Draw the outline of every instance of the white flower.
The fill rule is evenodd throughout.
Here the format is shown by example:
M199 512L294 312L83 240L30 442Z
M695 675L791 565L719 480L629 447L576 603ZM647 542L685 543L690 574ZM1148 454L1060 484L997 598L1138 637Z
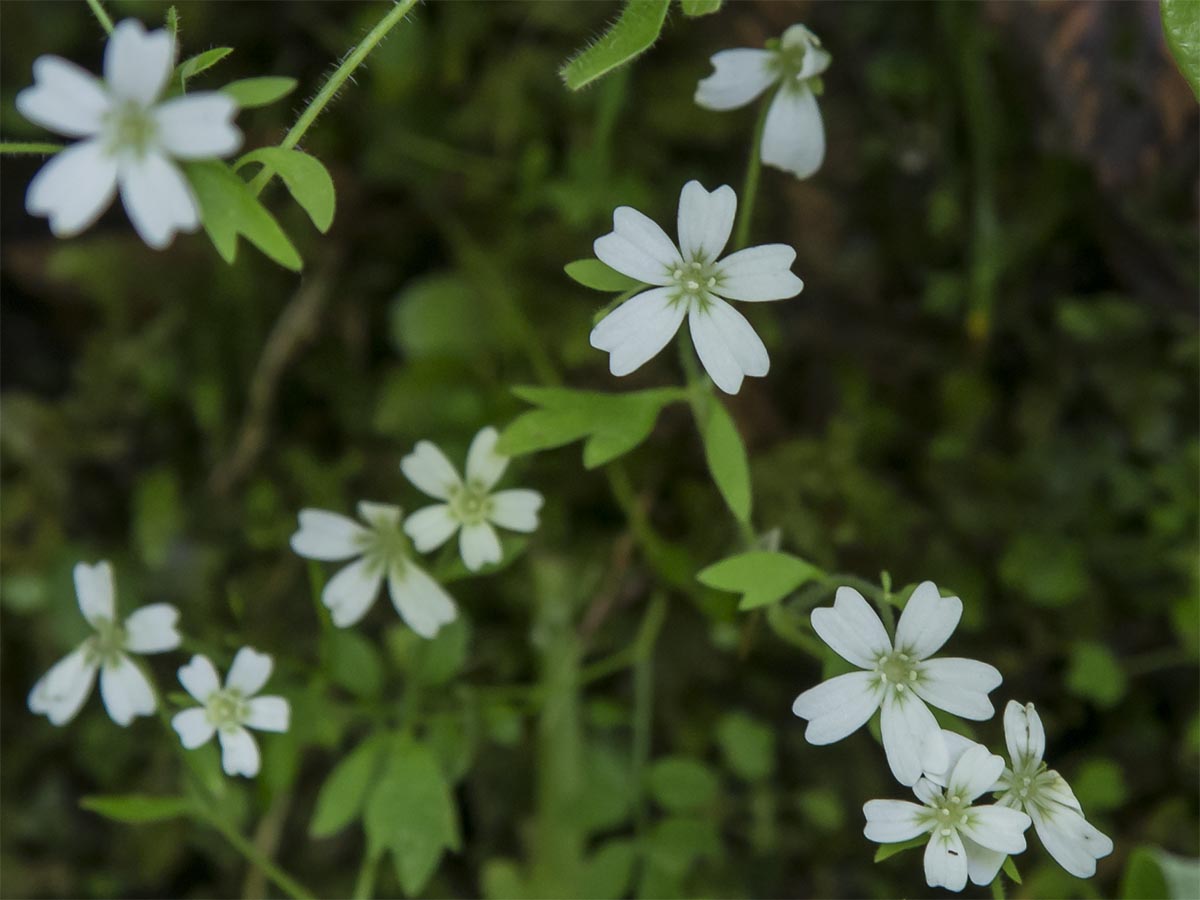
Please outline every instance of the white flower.
M333 623L339 627L348 627L363 618L375 600L385 577L393 604L404 621L419 635L431 639L442 626L458 617L454 601L434 579L412 561L408 551L408 541L400 529L401 509L395 506L363 501L358 506L359 516L369 525L365 528L346 516L322 510L306 509L299 513L299 529L291 538L291 547L299 556L320 561L355 560L330 579L323 590L322 601L331 611Z
M173 39L164 29L147 33L139 21L125 19L114 28L105 49L103 81L67 60L54 56L40 56L33 65L35 84L18 93L16 107L27 119L57 133L82 140L59 152L33 178L26 194L26 208L31 215L49 216L51 232L60 237L74 236L87 228L107 209L118 189L129 217L144 242L157 250L168 246L176 231L194 232L201 222L193 192L174 160L192 160L227 156L239 149L243 136L232 123L238 104L221 92L199 92L159 102L174 67L175 48Z
M180 646L181 638L175 627L180 613L169 604L154 604L138 609L121 624L116 618L114 580L111 565L104 561L95 565L77 564L74 569L74 582L81 612L96 632L71 653L53 666L33 687L28 698L29 709L36 714L43 714L56 726L65 724L75 716L89 695L99 669L101 697L112 720L121 726L127 726L135 717L153 714L156 708L155 691L142 670L129 658L128 653L147 654L164 652Z
M864 725L882 705L881 727L884 749L892 772L900 783L913 786L924 770L945 771L948 757L943 733L925 703L971 720L986 720L995 713L987 694L1001 684L1001 674L991 665L963 658L929 658L949 639L960 619L963 605L958 597L941 597L933 582L924 582L915 589L899 619L894 648L881 620L859 592L847 586L837 589L834 606L812 610L811 619L814 630L838 654L864 671L838 675L799 695L792 706L795 714L810 721L804 735L810 743L822 745L839 741Z
M627 206L614 210L614 230L594 241L594 252L601 261L617 271L655 287L634 296L604 318L591 332L590 345L610 353L610 371L617 376L628 375L657 354L674 337L686 313L695 349L712 380L726 393L737 394L745 375L764 377L770 368L767 350L747 320L724 300L771 301L797 296L804 283L789 270L796 253L789 245L769 244L738 251L718 261L733 228L737 202L735 191L726 185L708 193L698 181L689 181L682 190L678 213L679 248L649 217Z
M1018 810L998 805L972 806L973 801L990 789L1004 768L1004 760L975 744L963 753L951 770L944 788L923 777L914 784L914 792L924 805L899 800L871 800L864 805L866 838L881 843L895 843L907 841L927 832L930 836L923 859L928 886L960 891L965 887L968 877L977 885L990 884L997 870L990 868L990 855L998 854L1001 861L1007 855L1023 852L1026 847L1024 832L1030 826L1030 817ZM979 850L990 851L987 861L979 854Z
M194 749L208 742L216 734L221 745L223 768L228 775L256 776L260 768L260 756L257 744L246 728L281 733L289 729L290 707L286 698L275 696L255 696L269 679L273 666L272 657L244 646L236 654L222 689L216 668L206 656L196 655L178 671L179 680L188 693L203 706L180 711L172 718L172 724L186 749Z
M697 85L695 102L702 107L720 111L747 105L778 81L780 87L771 103L764 126L761 155L763 162L804 178L814 174L822 163L825 152L825 132L815 94L820 92L819 77L829 66L831 57L814 34L802 25L794 25L785 31L776 49L736 49L721 51L710 59L716 71Z
M478 571L485 563L499 563L502 557L501 545L493 525L527 534L538 528L538 512L543 503L542 494L529 489L491 490L506 470L509 458L494 451L499 434L493 427L486 427L477 434L468 450L465 481L437 446L428 441L418 441L412 453L402 459L401 468L406 477L422 492L444 502L422 508L406 519L404 529L419 552L428 552L442 545L460 529L459 546L462 561L471 572Z

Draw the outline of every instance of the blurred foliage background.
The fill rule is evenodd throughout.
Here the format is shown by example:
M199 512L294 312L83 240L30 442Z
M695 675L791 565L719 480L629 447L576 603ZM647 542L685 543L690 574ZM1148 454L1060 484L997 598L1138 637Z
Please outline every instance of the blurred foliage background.
M710 114L690 100L713 51L760 43L802 20L834 54L822 102L830 150L823 170L806 183L766 169L752 241L793 243L805 293L749 312L772 352L772 373L728 402L750 449L759 528L826 570L937 583L963 597L966 613L953 652L995 663L1006 677L994 700L1035 701L1048 727L1049 757L1117 848L1088 883L1066 876L1032 839L1017 897L1114 897L1136 847L1196 857L1198 772L1197 105L1166 54L1155 3L735 3L706 19L671 18L659 44L632 66L575 95L563 89L556 68L612 18L615 3L550 2L428 2L381 46L303 143L333 171L339 206L331 234L320 237L277 184L266 195L308 263L296 277L246 247L228 268L199 235L158 254L140 244L118 207L82 238L58 242L22 208L37 157L2 161L3 579L3 896L252 896L275 891L212 832L179 823L118 826L78 807L83 794L179 791L180 757L155 719L114 727L95 696L71 726L57 730L24 708L31 683L84 634L69 575L76 560L113 559L121 610L161 600L180 607L187 649L227 657L244 642L274 654L296 713L291 734L265 737L265 774L219 788L247 836L323 896L348 895L364 845L357 825L317 840L307 836L319 789L331 767L379 723L410 715L452 785L461 841L421 892L433 896L899 896L925 893L919 853L870 864L875 847L860 836L865 799L903 795L866 731L831 749L808 746L788 706L822 667L725 594L663 582L646 563L602 474L582 472L577 445L517 462L518 479L548 495L543 528L503 574L451 585L468 621L420 649L383 602L361 627L332 636L319 628L307 566L286 547L302 506L349 511L359 498L420 505L397 465L416 440L429 437L460 457L477 427L506 422L523 408L508 387L537 382L533 344L573 387L615 390L679 383L672 352L618 383L586 338L601 297L569 282L561 266L586 255L622 203L669 224L684 181L740 186L755 110ZM237 52L193 87L260 74L294 75L310 96L331 64L383 13L379 3L179 3L184 54L227 44ZM691 572L734 551L738 536L710 481L687 409L673 406L627 463L631 495ZM43 139L13 108L36 55L56 52L98 72L104 41L85 4L2 3L0 130L7 139ZM276 142L302 104L301 96L239 117L250 147ZM776 616L802 622L829 587L788 598ZM161 23L166 4L114 2L112 13ZM151 660L165 691L184 655ZM976 737L1002 747L1000 718L973 727ZM377 890L397 894L397 874L382 866Z

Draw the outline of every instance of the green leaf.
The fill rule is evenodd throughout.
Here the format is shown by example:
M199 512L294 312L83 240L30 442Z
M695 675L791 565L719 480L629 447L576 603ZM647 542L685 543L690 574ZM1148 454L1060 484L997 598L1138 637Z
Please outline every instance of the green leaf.
M565 273L573 280L584 287L603 292L625 292L641 286L641 282L616 271L597 259L580 259L567 264L564 268Z
M1066 676L1066 683L1069 690L1077 696L1091 701L1101 708L1110 708L1120 701L1127 689L1127 678L1117 659L1105 645L1090 641L1078 641L1071 646L1069 667Z
M266 106L279 100L291 93L296 87L298 82L294 78L278 76L264 76L237 80L221 87L221 91L234 98L242 109Z
M1083 808L1091 813L1118 809L1126 802L1128 795L1124 774L1120 766L1111 759L1099 758L1087 761L1071 778L1071 785Z
M1124 900L1161 900L1170 896L1167 883L1158 859L1158 849L1148 844L1136 848L1130 853L1121 881L1119 896Z
M393 344L407 359L428 358L443 358L461 360L477 365L481 355L502 344L503 336L490 306L479 294L472 282L456 270L436 272L409 280L391 302L390 327Z
M560 70L560 75L571 90L577 90L624 64L648 49L657 40L664 24L671 0L627 0L625 7L618 19L605 34L566 63Z
M1060 607L1079 600L1087 594L1088 576L1085 557L1077 543L1054 533L1028 533L1020 534L1010 542L1000 562L1000 576L1007 586L1021 591L1035 604L1045 607Z
M181 83L185 83L191 78L209 69L224 59L233 52L233 48L227 47L217 47L195 55L185 60L177 67L176 74Z
M317 159L301 151L276 147L263 147L243 155L233 167L238 171L245 165L258 163L279 176L294 199L306 212L316 228L323 233L327 232L334 218L336 199L334 183L325 166Z
M432 639L421 639L414 657L411 676L425 685L432 686L446 683L461 670L467 659L470 633L466 619L461 617L442 627Z
M184 797L136 794L126 795L92 795L81 798L80 807L118 822L133 824L150 823L166 821L190 814L194 808L190 800Z
M906 850L926 845L929 839L927 835L923 835L904 842L897 843L883 844L878 847L874 857L874 862L878 863Z
M1011 856L1005 858L1002 869L1014 883L1021 885L1023 882L1016 865Z
M723 0L681 0L681 7L685 16L694 17L707 15L718 12L721 7Z
M725 715L717 725L717 740L727 765L734 772L747 781L756 781L769 777L774 769L775 759L775 734L769 727L741 712L734 712Z
M739 610L749 610L779 601L807 582L822 577L822 571L804 560L786 553L769 551L751 551L724 559L701 570L696 577L704 585L719 590L743 594L738 606Z
M723 404L715 397L709 397L702 433L706 459L715 483L731 511L740 522L750 524L752 503L749 465L746 450L732 418Z
M669 403L684 399L684 393L678 389L658 389L622 394L610 394L558 388L519 387L512 389L517 396L542 408L523 413L503 431L497 446L499 452L514 456L557 447L585 438L584 464L589 470L598 467L630 451L648 437L662 408Z
M616 900L625 896L631 883L636 853L633 843L625 839L613 839L602 844L591 857L584 861L581 877L581 895L598 900Z
M1176 64L1198 99L1200 99L1200 3L1195 0L1160 0L1160 12L1167 43Z
M457 814L446 778L433 753L407 736L397 740L381 779L375 782L367 802L364 820L368 841L390 850L402 889L409 896L420 894L437 867L445 848L458 850L460 843Z
M714 822L707 820L679 817L669 817L658 822L646 839L646 859L649 864L671 874L682 875L701 857L712 856L719 852L720 844L719 835Z
M697 760L684 757L666 757L655 762L649 771L649 787L654 798L659 805L673 812L683 812L705 808L712 805L718 793L719 785L716 777L709 768Z
M358 697L366 699L378 698L383 688L384 668L379 653L374 644L358 632L350 629L331 629L323 633L324 667L333 682Z
M384 733L376 733L362 742L333 768L319 791L314 814L309 826L309 835L314 838L324 838L337 833L356 819L362 813L369 791L376 781L384 762L390 736Z
M232 170L218 160L187 163L185 170L200 206L203 225L218 252L226 262L233 263L236 258L238 236L242 235L280 265L297 272L302 268L301 258L287 236L249 188Z

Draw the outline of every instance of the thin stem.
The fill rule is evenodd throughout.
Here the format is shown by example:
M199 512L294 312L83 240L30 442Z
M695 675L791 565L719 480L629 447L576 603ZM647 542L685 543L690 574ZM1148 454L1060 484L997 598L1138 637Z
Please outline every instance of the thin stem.
M391 9L347 56L331 75L288 132L279 146L284 149L295 148L316 119L369 54L416 4L419 0L398 0ZM259 194L274 174L273 170L265 166L250 184L252 192Z
M87 3L95 17L107 34L111 35L114 29L114 24L112 19L104 9L99 0L87 0Z
M756 200L761 171L761 145L768 110L774 97L773 92L761 104L754 132L744 180L737 221L734 234L734 250L744 249L748 243L750 225Z
M378 869L383 853L383 847L370 842L367 851L364 855L356 879L353 894L354 900L370 900L373 896Z
M641 624L636 642L637 660L634 670L634 705L632 743L632 769L631 778L638 791L635 818L635 831L640 842L644 838L648 819L645 797L645 770L650 758L654 692L654 647L666 615L667 603L665 594L658 594L652 601Z
M43 155L54 154L64 149L64 145L49 143L25 142L0 142L0 154L17 155Z
M314 895L262 853L252 842L247 839L236 829L215 815L208 814L203 817L204 821L216 830L251 864L257 867L286 894L294 900L313 900Z

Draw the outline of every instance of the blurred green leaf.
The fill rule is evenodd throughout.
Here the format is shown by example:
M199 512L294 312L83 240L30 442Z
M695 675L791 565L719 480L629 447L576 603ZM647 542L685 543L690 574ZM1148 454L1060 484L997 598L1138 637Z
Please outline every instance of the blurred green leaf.
M650 769L648 775L650 791L656 802L664 808L673 812L683 812L701 809L711 806L716 798L719 786L716 776L706 765L695 759L683 757L666 757L655 762Z
M718 398L709 396L702 431L706 460L715 483L735 518L746 525L750 522L752 503L750 472L746 450L736 426L728 411Z
M233 263L236 257L238 236L242 235L280 265L295 271L302 269L301 258L287 236L245 183L223 163L213 160L188 163L184 169L199 202L203 226L218 252L227 263Z
M878 863L904 851L918 847L924 847L928 842L930 838L926 835L922 835L904 842L885 844L880 845L877 849L874 858L874 862Z
M359 817L364 808L369 791L376 782L384 763L391 737L384 733L377 733L364 740L335 766L326 778L317 796L316 807L308 829L312 838L324 838L337 833Z
M1087 591L1088 579L1082 552L1076 543L1056 535L1022 532L1013 538L1000 562L1000 575L1006 584L1024 592L1036 605L1050 607L1063 606L1082 599Z
M373 643L354 629L327 629L322 635L326 672L332 681L356 696L366 699L378 698L382 690L384 679L384 668L378 651Z
M455 270L422 276L407 282L392 303L390 325L394 345L406 358L449 357L473 361L487 348L497 346L500 339L489 307L473 288L470 282Z
M171 547L183 528L184 520L180 484L174 472L165 468L150 470L139 480L134 494L133 539L144 564L150 568L159 568L165 565Z
M707 15L714 13L720 10L723 0L680 0L682 10L685 15L691 17L695 17Z
M775 734L767 725L741 712L732 712L722 717L717 726L717 740L729 768L738 775L748 781L756 781L769 777L774 769L775 761Z
M597 900L618 900L627 894L632 878L636 854L633 842L625 839L614 839L601 844L591 856L585 860L581 880L582 895Z
M252 151L239 158L234 167L236 171L249 164L260 164L266 169L278 174L295 201L303 208L317 229L322 232L327 232L334 218L336 202L335 186L325 166L317 159L299 150L276 147L264 147Z
M202 73L217 64L233 52L233 48L227 47L217 47L192 56L185 60L177 67L176 74L181 83L185 83L191 78Z
M1121 881L1119 895L1122 900L1163 900L1171 896L1164 874L1158 860L1158 848L1148 845L1136 847L1129 855Z
M648 863L674 875L683 875L698 859L715 855L720 849L719 835L714 823L706 819L698 819L675 816L658 821L647 838L645 852Z
M440 629L432 639L419 639L410 676L424 684L432 686L446 683L462 669L468 656L470 633L469 626L465 618L461 616Z
M567 264L564 268L565 273L573 280L584 287L603 292L625 292L640 286L640 282L612 269L598 259L580 259Z
M1090 641L1077 641L1071 646L1069 666L1066 676L1066 687L1077 696L1091 701L1103 708L1108 708L1120 701L1126 692L1127 680L1117 659L1105 645Z
M822 577L821 570L790 554L767 551L751 551L724 559L701 570L696 577L703 584L718 590L742 594L738 607L742 612L779 601L807 582Z
M1160 9L1163 27L1168 46L1177 65L1196 97L1200 100L1200 3L1195 0L1160 0Z
M1120 766L1110 759L1093 759L1084 764L1071 779L1071 785L1083 808L1090 813L1117 809L1125 803L1128 795L1124 774Z
M80 807L118 822L133 824L152 823L166 821L190 814L194 809L192 802L185 797L138 794L127 795L93 795L81 797Z
M659 38L671 0L626 0L626 5L620 16L607 32L561 67L560 74L570 90L578 90L646 51Z
M227 84L221 88L222 92L234 98L241 108L254 108L269 105L290 94L296 87L298 83L295 78L275 76L263 76L237 80Z

